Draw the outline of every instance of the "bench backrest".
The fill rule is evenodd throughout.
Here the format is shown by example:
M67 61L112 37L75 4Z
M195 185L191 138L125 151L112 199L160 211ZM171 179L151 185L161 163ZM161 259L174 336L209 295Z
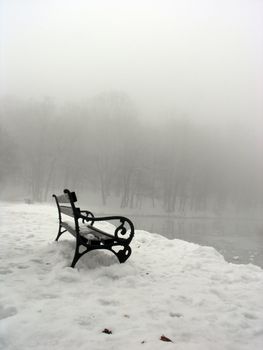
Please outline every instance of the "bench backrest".
M59 218L59 219L61 223L62 218L62 214L69 216L74 218L76 229L76 231L80 231L79 230L78 220L80 212L80 209L75 206L75 202L77 202L77 198L75 192L71 192L67 189L64 189L64 194L57 196L54 193L53 196L55 199L57 205Z

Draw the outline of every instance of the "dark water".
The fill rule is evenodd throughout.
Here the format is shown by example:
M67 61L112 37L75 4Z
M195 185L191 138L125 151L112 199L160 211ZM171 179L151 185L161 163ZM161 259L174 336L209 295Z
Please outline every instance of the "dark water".
M251 263L261 266L263 269L263 220L256 220L210 219L182 219L162 217L136 216L129 216L133 221L136 229L142 229L154 233L158 233L170 239L176 238L202 245L211 246L217 249L225 258L229 262L246 264Z

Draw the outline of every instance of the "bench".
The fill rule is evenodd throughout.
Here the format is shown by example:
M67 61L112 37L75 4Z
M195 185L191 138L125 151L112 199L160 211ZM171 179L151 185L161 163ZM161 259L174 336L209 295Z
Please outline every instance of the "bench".
M77 198L75 192L70 192L67 188L62 195L58 195L53 194L58 208L59 224L58 235L57 233L56 242L64 232L68 232L76 238L75 253L71 265L73 268L81 257L85 254L96 249L105 249L110 251L116 255L120 263L124 263L128 259L131 254L131 250L130 243L134 236L134 225L128 218L121 216L115 216L95 217L92 212L86 210L82 210L75 205ZM104 227L107 221L107 226L106 230L102 227L96 226L95 223L99 223L100 226L104 223ZM118 225L109 225L108 221L118 222ZM64 219L70 217L70 222Z

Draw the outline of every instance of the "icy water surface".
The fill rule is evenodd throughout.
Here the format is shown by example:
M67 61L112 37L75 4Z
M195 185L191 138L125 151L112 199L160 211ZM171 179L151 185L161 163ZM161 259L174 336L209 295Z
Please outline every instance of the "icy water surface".
M176 238L204 245L213 246L224 256L226 260L235 263L240 263L244 264L251 263L261 266L263 269L263 220L227 219L183 219L162 217L136 216L135 217L129 216L133 221L137 229L143 229L153 233L158 233L170 239Z

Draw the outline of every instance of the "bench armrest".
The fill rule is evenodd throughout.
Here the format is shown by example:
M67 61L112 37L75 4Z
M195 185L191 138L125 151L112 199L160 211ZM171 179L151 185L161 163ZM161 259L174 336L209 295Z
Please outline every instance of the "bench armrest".
M85 220L86 221L88 222L88 221L92 222L89 224L93 225L94 221L92 220L94 217L93 213L89 211L85 210L81 210L79 211L80 213L80 219L81 217L83 224Z
M90 226L93 226L94 222L107 221L109 221L116 220L120 222L120 225L115 228L114 235L116 239L117 240L124 240L124 238L128 245L129 244L133 238L134 234L134 226L130 219L127 218L122 216L114 216L96 217L90 212L85 210L81 210L80 213L80 220L81 218L83 222L86 222L90 224ZM81 214L84 213L85 215ZM127 236L125 237L122 236Z

